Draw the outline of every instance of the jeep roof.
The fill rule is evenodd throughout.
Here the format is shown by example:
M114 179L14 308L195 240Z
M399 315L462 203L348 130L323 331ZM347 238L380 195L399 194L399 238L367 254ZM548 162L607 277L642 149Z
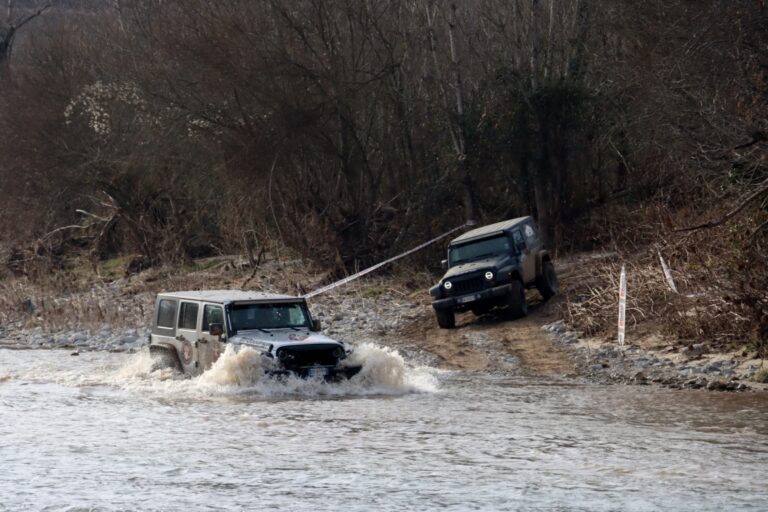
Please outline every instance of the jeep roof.
M163 292L158 294L159 297L164 297L216 303L239 302L302 302L305 300L300 297L259 292L238 290L206 290L204 291L189 291Z
M484 226L471 230L452 240L449 245L454 245L463 243L477 239L480 239L495 235L501 234L515 227L528 221L532 221L532 217L528 216L507 220Z

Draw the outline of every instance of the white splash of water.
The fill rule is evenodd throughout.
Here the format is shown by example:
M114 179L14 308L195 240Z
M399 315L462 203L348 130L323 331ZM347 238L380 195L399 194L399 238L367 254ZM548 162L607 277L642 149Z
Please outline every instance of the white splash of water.
M264 359L259 352L249 347L243 347L236 351L232 345L228 345L223 353L211 368L197 378L197 384L201 387L254 387L264 377L265 363Z
M351 379L334 382L300 378L295 376L276 378L266 375L265 371L270 363L257 351L249 347L236 348L230 344L212 367L201 375L190 379L170 369L152 370L153 360L146 350L133 355L109 380L109 384L123 388L162 392L162 393L216 396L222 395L299 396L347 396L392 395L438 391L438 385L434 369L423 367L412 368L408 366L401 355L395 350L368 343L357 346L346 364L350 366L362 366L361 371Z
M125 379L130 379L140 377L146 377L152 372L153 360L148 350L142 350L132 355L124 365L118 369L114 376L117 381Z
M11 381L52 382L69 387L107 386L141 394L194 398L239 395L258 397L296 397L402 395L412 393L434 392L438 390L437 369L410 366L397 351L370 343L360 343L345 363L350 366L361 366L361 371L351 379L334 382L301 378L294 376L276 378L265 374L272 362L253 348L229 346L211 368L198 377L190 378L172 369L154 369L154 362L147 348L129 356L97 352L85 353L77 357L63 356L62 351L40 351L35 358L20 358L13 354L5 354L0 361L0 383Z
M389 390L407 392L435 392L439 388L433 369L424 367L408 368L402 356L395 350L369 343L364 343L355 348L349 360L349 366L362 366L361 371L351 380L362 386L384 391Z

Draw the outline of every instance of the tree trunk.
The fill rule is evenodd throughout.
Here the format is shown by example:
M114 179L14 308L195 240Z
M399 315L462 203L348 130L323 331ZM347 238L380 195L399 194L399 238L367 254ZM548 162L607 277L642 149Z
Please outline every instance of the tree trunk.
M10 65L9 65L12 42L14 38L16 29L14 26L9 26L6 30L0 31L0 79L8 85L10 82Z
M452 3L450 17L448 23L448 28L450 52L456 98L456 120L457 127L456 132L458 171L463 192L463 198L466 221L476 221L476 198L474 190L474 182L471 171L466 150L466 122L464 108L464 93L461 75L461 67L455 47L454 36L456 5Z
M547 184L541 168L540 167L534 175L534 193L536 205L537 218L540 234L545 245L550 246L551 239L552 223L551 208Z
M7 81L10 81L10 67L9 62L14 40L19 29L34 19L41 15L50 8L51 4L46 5L35 12L25 17L20 18L16 21L12 21L13 2L7 1L6 20L2 25L0 32L0 77Z

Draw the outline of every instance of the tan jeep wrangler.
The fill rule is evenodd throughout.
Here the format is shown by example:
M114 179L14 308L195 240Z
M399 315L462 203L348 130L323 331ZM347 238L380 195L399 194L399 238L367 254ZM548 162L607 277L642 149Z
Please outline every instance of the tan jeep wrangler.
M158 367L167 366L191 376L199 375L212 365L229 344L236 348L249 347L261 353L266 373L271 376L296 375L300 377L333 380L351 377L361 370L359 366L350 366L346 360L351 352L344 344L319 333L320 323L312 318L304 298L238 290L211 290L170 292L158 294L156 301L150 338L150 351Z

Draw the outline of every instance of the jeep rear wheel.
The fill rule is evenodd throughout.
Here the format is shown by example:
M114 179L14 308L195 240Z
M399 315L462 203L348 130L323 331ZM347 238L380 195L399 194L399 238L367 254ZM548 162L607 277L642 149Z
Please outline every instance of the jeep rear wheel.
M174 350L166 347L158 346L150 346L150 353L152 360L150 372L152 372L163 369L168 368L181 372L182 371L182 367L178 357Z
M519 318L527 316L528 311L528 307L525 294L525 288L520 280L514 280L510 285L510 291L508 297L508 311L513 319Z
M549 260L543 263L541 275L537 278L536 285L537 288L544 300L547 300L556 294L559 290L559 282L553 265Z
M455 315L453 310L449 309L437 309L435 311L439 327L445 329L450 329L455 327Z

